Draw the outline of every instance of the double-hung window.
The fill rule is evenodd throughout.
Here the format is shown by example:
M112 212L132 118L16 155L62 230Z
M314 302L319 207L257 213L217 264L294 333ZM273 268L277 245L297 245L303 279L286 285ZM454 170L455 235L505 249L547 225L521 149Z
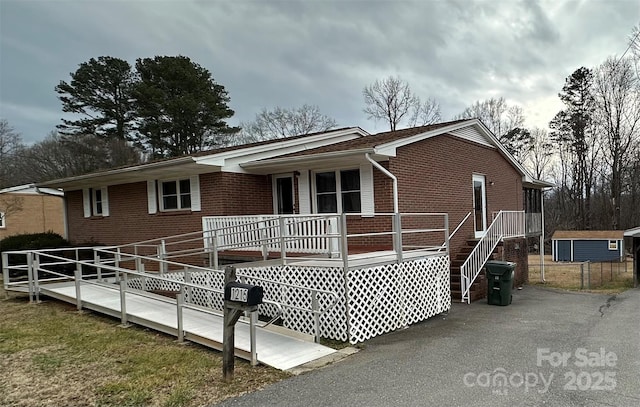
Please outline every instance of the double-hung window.
M103 214L103 199L102 189L92 189L92 215L95 216L102 216Z
M160 181L160 190L161 196L160 203L162 211L175 210L184 210L191 209L191 186L190 179L180 179L182 180Z
M148 209L148 214L154 214L159 211L162 212L201 211L200 190L199 176L195 175L190 177L181 179L147 180L147 187Z
M322 172L315 172L316 207L317 213L357 213L361 212L361 200L360 173L359 169L352 169L348 170L342 170Z
M108 187L103 187L101 188L87 188L83 189L83 205L84 217L105 217L109 216L109 208Z
M612 251L618 250L618 241L616 240L609 240L608 243L608 249Z

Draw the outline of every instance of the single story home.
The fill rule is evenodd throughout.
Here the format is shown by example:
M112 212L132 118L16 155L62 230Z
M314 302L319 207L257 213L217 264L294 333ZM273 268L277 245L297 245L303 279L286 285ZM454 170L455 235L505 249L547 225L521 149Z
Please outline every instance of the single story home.
M560 262L582 262L589 261L593 262L616 261L621 261L625 259L624 236L624 231L614 230L610 231L594 230L587 230L569 231L557 230L552 237L552 253L553 261Z
M397 213L439 213L448 215L448 230L455 233L449 241L453 294L459 296L460 266L468 254L467 248L485 235L498 211L521 212L527 221L526 229L529 236L540 236L542 232L542 189L551 185L534 178L500 143L480 120L465 119L371 135L358 127L348 127L317 133L212 150L186 156L45 182L39 186L64 189L69 240L80 243L91 241L109 245L115 245L202 230L203 218L298 214L348 214L347 227L351 234L380 232L377 237L353 237L353 246L376 248L391 248L393 243L387 232L392 226L387 215ZM517 281L521 283L527 279L527 240L522 236L505 244L505 253L518 263ZM481 295L482 289L472 288Z
M64 214L64 193L60 190L49 188L40 188L31 183L7 188L0 189L0 239L17 234L38 233L52 231L66 237Z

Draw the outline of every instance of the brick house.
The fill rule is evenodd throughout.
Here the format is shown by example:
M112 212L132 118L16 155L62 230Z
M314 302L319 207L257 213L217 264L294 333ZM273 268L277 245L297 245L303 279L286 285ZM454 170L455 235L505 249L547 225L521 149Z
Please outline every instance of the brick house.
M461 291L459 270L467 255L467 247L486 234L491 225L494 214L500 211L520 211L527 219L527 234L539 236L542 230L542 188L549 185L533 178L506 150L478 119L469 119L370 135L356 127L214 150L197 154L42 183L40 186L64 189L69 240L79 243L91 241L109 245L121 244L202 230L203 217L239 216L269 214L299 214L348 213L348 229L353 232L381 232L376 236L353 238L353 247L391 248L395 242L383 233L392 226L390 218L380 214L407 213L448 213L448 228L457 230L449 242L453 292ZM504 241L503 257L518 261L517 284L527 280L526 238L520 237ZM471 289L479 296L483 292L476 282Z
M26 184L3 189L0 189L0 240L6 237L18 234L47 232L52 231L66 237L65 230L63 192L56 189L46 188L38 188L32 184Z

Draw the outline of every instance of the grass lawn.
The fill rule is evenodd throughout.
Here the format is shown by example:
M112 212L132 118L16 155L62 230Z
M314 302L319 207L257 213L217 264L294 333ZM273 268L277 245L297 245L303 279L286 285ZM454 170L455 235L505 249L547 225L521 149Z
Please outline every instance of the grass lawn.
M198 406L209 405L230 397L258 389L288 377L286 373L264 366L252 367L249 363L236 359L235 380L228 384L222 381L222 354L193 344L181 345L172 337L134 326L126 329L118 327L120 321L89 312L77 312L74 306L53 300L31 305L25 296L11 293L7 300L0 280L0 406Z
M564 289L603 293L618 293L633 287L633 262L627 259L626 268L624 263L592 263L588 266L577 263L553 262L550 255L545 256L545 282L540 281L540 255L529 255L529 284L534 285Z

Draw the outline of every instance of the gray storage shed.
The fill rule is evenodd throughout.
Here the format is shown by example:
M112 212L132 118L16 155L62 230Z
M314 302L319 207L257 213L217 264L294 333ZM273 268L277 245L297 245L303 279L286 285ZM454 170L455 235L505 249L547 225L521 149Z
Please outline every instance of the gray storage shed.
M624 260L625 253L624 246L624 231L615 230L609 231L582 230L580 231L556 231L552 237L552 251L553 261L560 262L579 262L590 261L594 262L611 261L620 261Z

